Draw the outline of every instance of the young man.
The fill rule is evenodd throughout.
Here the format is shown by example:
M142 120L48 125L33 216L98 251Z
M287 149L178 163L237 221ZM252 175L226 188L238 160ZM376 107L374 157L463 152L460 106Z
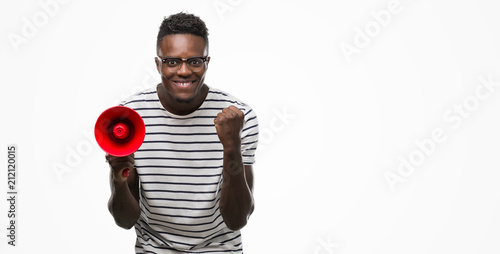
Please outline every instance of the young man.
M203 84L210 59L208 55L208 31L203 21L192 14L179 13L166 18L161 24L157 39L157 56L155 62L163 83L131 97L121 104L134 109L140 114L146 124L146 135L142 146L132 155L125 157L105 156L111 168L110 181L112 191L109 203L109 209L118 226L129 229L134 226L137 234L136 253L243 253L240 229L244 227L254 208L252 166L258 139L258 125L255 113L249 106L229 94Z

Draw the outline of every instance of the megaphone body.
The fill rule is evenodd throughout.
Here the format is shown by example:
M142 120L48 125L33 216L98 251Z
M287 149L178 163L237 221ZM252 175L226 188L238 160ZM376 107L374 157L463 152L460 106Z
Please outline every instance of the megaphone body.
M128 107L122 106L115 106L104 111L98 118L96 122L94 132L97 143L105 152L113 156L120 157L128 156L136 151L143 143L145 136L145 127L144 122L140 115L134 110Z

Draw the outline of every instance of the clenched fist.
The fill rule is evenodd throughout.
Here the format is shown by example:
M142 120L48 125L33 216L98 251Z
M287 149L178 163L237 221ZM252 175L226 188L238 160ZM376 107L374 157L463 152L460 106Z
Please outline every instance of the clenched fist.
M241 140L240 135L243 127L244 121L244 113L234 106L231 105L220 112L214 120L215 125L216 129L219 139L224 147L233 147L241 145Z
M106 159L108 162L112 171L112 174L114 181L121 182L125 182L129 174L130 169L134 168L134 154L132 153L133 154L123 157L117 157L107 154L106 155Z

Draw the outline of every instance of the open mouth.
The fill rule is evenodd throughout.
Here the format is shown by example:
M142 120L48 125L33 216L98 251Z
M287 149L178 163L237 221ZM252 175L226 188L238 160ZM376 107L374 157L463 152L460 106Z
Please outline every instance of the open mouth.
M178 87L182 87L184 88L189 87L194 84L194 81L185 81L181 82L175 81L173 83Z

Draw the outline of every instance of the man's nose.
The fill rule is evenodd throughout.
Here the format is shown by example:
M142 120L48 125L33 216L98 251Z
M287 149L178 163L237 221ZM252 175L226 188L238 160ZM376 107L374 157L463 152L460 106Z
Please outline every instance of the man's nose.
M180 68L177 72L178 75L183 76L187 76L191 74L192 72L188 67L186 62L182 62Z

